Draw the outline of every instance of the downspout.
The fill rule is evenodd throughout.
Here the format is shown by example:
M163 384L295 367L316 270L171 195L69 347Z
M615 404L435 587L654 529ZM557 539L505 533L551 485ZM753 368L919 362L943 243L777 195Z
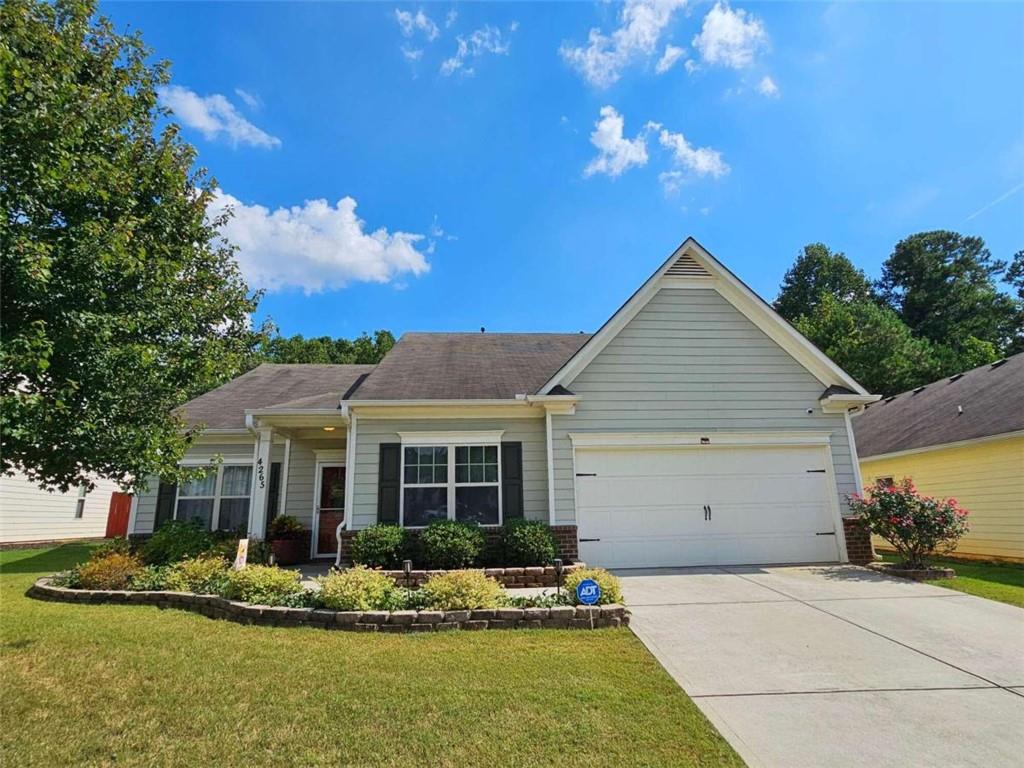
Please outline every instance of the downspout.
M556 520L555 509L554 476L553 456L552 451L553 447L552 426L552 414L550 410L545 407L546 454L547 466L548 502L549 510L549 525L554 525Z

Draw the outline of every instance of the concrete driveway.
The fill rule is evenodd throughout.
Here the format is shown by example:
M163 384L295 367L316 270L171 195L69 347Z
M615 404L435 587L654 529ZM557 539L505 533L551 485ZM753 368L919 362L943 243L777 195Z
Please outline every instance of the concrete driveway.
M1017 766L1024 760L1024 610L949 590L888 577L854 566L807 566L799 567L739 567L618 571L633 618L630 626L750 766L820 767L861 766Z

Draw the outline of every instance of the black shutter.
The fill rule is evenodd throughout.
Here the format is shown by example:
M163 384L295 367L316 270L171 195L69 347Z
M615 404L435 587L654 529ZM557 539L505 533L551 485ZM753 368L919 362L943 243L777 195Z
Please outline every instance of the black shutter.
M171 483L167 483L161 480L159 486L157 497L155 517L153 530L156 531L167 521L173 519L175 510L174 508L176 497L177 488L176 484Z
M501 484L503 519L506 520L524 518L523 498L522 442L501 442Z
M378 523L399 524L399 515L401 452L401 445L396 443L379 444L378 503Z
M282 466L281 462L273 462L271 465L268 487L267 524L271 521L279 514Z

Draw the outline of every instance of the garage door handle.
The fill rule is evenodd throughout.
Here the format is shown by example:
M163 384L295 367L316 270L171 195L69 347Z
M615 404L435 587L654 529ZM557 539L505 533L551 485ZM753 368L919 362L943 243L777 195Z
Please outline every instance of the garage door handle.
M705 515L704 519L707 521L711 520L711 505L705 505L703 507Z
M598 542L602 540L599 538L580 538L577 540L581 543L588 542Z

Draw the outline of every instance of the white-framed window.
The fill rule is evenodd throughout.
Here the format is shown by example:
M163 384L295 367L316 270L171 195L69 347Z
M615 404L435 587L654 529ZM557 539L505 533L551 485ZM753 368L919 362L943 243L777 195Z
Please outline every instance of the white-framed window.
M493 440L472 441L464 435L453 435L450 442L440 442L441 435L422 435L435 438L417 445L415 436L410 436L413 442L407 441L404 434L402 449L400 520L404 527L420 527L436 520L450 519L487 525L500 525L502 521L500 482L500 433L490 436Z
M232 530L247 529L248 524L252 482L252 464L226 463L211 469L203 477L179 484L175 509L175 519L186 521L196 520L206 529Z
M74 515L75 520L83 518L86 499L89 490L84 486L79 486Z

